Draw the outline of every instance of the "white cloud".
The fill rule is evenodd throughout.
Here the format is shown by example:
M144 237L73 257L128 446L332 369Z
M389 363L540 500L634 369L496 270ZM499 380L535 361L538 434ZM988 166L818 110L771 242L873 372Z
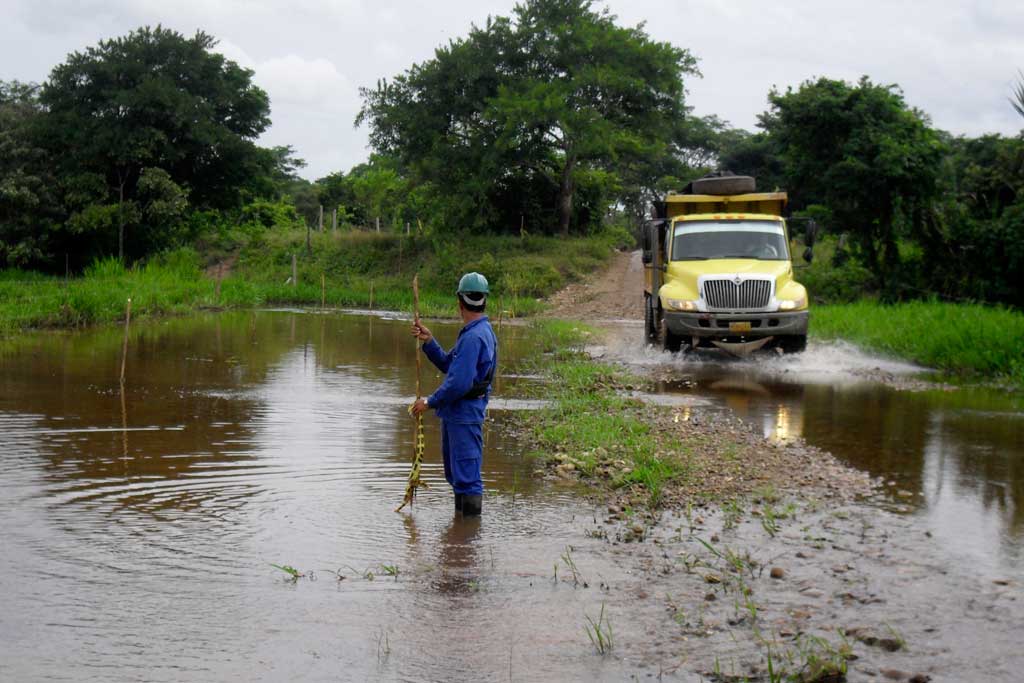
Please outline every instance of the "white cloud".
M302 105L324 112L355 112L358 94L356 89L346 77L340 73L332 62L323 58L306 59L293 54L278 58L274 58L258 63L253 67L255 72L254 80L270 94L273 102Z
M956 133L1019 132L1022 122L1006 101L1018 69L1024 65L1024 3L1009 0L924 2L906 1L843 3L806 0L728 0L611 0L607 6L628 26L644 21L649 35L690 49L699 59L705 78L688 82L690 103L699 114L716 114L738 126L753 128L772 84L784 88L815 76L855 79L864 73L879 83L899 83L909 103L928 112L937 126ZM351 124L359 105L358 90L433 56L434 48L467 33L471 23L483 24L488 15L509 15L516 0L447 0L437 3L405 0L176 0L4 0L4 21L0 23L0 79L41 80L70 53L144 25L161 23L191 36L199 27L221 40L219 50L229 58L255 71L254 80L271 95L273 127L263 138L264 144L290 144L310 162L305 174L314 178L358 163L366 158L366 129L354 130Z

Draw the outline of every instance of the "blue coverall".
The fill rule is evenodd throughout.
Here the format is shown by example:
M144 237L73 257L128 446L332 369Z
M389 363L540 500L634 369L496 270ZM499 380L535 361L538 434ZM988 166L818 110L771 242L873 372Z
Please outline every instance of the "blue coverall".
M447 354L434 338L422 346L424 354L441 371L446 373L444 381L436 391L427 398L427 406L434 409L441 420L444 470L446 479L456 494L480 495L484 492L481 474L483 438L482 428L490 391L490 385L480 398L464 398L476 383L486 381L497 361L497 341L487 317L483 316L462 327L453 350Z

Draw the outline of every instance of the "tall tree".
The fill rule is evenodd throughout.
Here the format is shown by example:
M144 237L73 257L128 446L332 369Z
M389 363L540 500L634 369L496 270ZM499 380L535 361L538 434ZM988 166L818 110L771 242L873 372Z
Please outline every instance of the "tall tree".
M493 212L502 189L537 188L537 181L549 185L559 232L570 230L578 181L594 178L593 171L611 169L619 157L655 151L673 143L675 124L685 116L683 76L696 74L696 60L685 50L651 40L641 27L620 28L611 14L595 11L591 0L529 0L514 7L512 18L489 19L484 28L473 27L468 36L437 50L434 58L373 89L363 89L364 106L356 123L369 122L372 143L379 151L396 154L417 173L469 198L463 212L478 212L485 203Z
M95 179L88 184L103 186L94 203L117 207L119 255L124 255L124 231L133 214L128 204L134 199L145 168L161 168L172 182L184 189L196 206L218 208L237 204L241 191L252 178L272 172L275 156L261 151L253 141L269 124L269 103L266 93L251 83L252 73L212 51L217 40L200 31L190 38L159 26L145 27L71 55L53 70L41 93L41 102L48 108L46 140L60 153L62 176Z
M759 120L783 160L788 187L801 204L824 204L831 210L836 229L855 235L867 265L885 288L888 275L897 272L900 261L897 239L902 234L923 240L934 227L931 204L938 196L938 174L945 147L922 113L907 106L900 91L894 86L877 85L865 77L855 84L822 78L783 93L773 90L769 95L770 109Z
M53 192L54 180L49 169L51 161L46 151L37 144L33 132L44 113L38 101L38 85L0 81L0 265L23 266L39 261L49 256L53 234L60 216Z

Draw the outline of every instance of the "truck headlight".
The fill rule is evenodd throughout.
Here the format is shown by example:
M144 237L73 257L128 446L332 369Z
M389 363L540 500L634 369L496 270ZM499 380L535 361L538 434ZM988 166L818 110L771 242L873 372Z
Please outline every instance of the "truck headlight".
M806 296L805 296L795 300L780 300L779 305L779 311L791 311L804 308L807 304Z
M668 299L667 302L669 308L674 310L683 311L697 311L697 301L687 300Z

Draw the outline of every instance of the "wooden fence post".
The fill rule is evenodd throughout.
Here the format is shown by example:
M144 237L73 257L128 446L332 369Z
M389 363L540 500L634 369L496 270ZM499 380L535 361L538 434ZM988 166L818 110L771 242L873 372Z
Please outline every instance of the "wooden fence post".
M338 214L338 207L334 207L332 214L332 232L337 232L338 226L337 220Z
M129 339L129 332L131 312L131 298L128 297L126 309L125 327L122 354L122 361L120 371L120 384L123 391L125 381L126 369L126 361Z

